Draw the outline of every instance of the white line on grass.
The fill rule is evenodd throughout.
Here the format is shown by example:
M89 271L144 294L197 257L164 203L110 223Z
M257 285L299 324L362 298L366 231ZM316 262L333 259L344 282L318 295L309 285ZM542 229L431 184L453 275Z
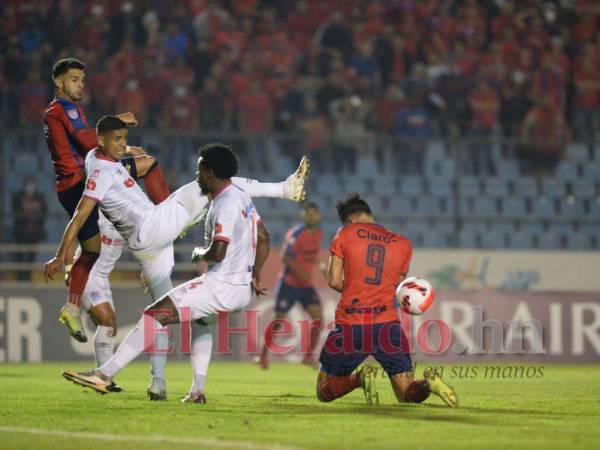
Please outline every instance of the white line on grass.
M182 437L159 435L132 435L69 431L28 428L4 426L0 426L0 432L17 433L23 433L37 435L47 435L74 438L94 439L108 441L162 443L160 442L175 444L192 444L215 448L233 448L256 449L283 450L296 450L297 448L288 446L263 444L244 441L228 441L197 437Z

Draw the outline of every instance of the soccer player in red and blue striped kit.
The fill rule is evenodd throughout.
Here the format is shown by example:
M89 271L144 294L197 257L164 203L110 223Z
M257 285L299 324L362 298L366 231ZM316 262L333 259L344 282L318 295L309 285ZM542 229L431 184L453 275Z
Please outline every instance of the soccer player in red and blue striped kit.
M322 320L322 310L318 295L313 285L312 275L317 261L323 237L323 232L320 226L321 216L318 206L314 203L307 203L302 211L303 224L296 225L287 231L282 250L282 260L284 268L280 276L276 294L275 317L276 321L284 319L287 314L297 301L309 315L315 324ZM304 356L303 363L316 367L317 363L313 355L314 350L318 342L320 327L312 326L310 335L309 350ZM259 361L262 368L267 369L269 364L268 351L272 342L274 329L277 323L275 322L265 330L264 345Z
M55 89L55 97L46 110L44 117L44 132L56 177L56 190L59 202L72 218L85 187L84 163L86 154L98 145L96 129L89 127L85 114L78 102L83 98L85 79L85 65L76 58L59 59L54 65L52 73ZM59 320L68 327L71 335L77 340L83 342L87 341L80 319L80 299L88 279L89 273L98 257L101 249L101 243L98 222L97 208L87 220L77 236L82 250L80 255L75 261L71 270L67 302L61 310ZM150 197L156 204L168 197L170 193L159 164L155 162L144 178L145 186ZM117 116L129 126L136 126L137 122L133 113L127 112ZM54 258L46 264L45 274L46 279L50 278L48 269L54 264ZM132 156L144 154L143 149L133 147L131 152Z

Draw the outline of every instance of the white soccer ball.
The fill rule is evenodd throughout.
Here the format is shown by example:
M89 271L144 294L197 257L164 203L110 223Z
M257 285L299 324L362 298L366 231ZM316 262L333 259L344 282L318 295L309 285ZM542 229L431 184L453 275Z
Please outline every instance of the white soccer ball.
M416 277L409 277L402 282L398 287L396 292L396 296L398 303L403 311L412 315L421 315L430 308L434 301L435 296L434 289L428 281L422 278Z

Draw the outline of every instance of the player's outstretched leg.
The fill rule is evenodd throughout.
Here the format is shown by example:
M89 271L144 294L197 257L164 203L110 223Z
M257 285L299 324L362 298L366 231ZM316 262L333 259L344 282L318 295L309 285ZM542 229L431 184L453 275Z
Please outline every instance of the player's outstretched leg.
M424 378L429 388L430 392L438 396L450 407L458 407L458 397L453 387L452 387L445 383L439 374L433 368L429 368L424 371Z
M79 385L104 393L110 392L108 388L115 376L125 367L144 351L150 350L154 343L153 331L172 323L178 323L179 319L177 309L170 297L166 296L146 309L135 328L127 335L115 353L104 365L97 369L83 372L68 371L62 372L65 378Z
M110 392L109 387L111 383L111 380L103 375L99 370L95 369L90 371L78 372L68 370L63 372L62 374L64 378L84 387L90 388L102 394L106 394Z

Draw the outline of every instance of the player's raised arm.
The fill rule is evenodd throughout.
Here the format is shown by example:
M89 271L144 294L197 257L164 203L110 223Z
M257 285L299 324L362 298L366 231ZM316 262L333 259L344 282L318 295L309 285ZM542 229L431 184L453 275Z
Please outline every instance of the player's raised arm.
M270 250L270 235L267 229L262 222L258 222L257 233L257 243L255 260L253 268L252 288L254 293L258 296L266 294L266 289L261 287L261 270L268 257Z
M44 277L46 282L54 276L58 271L62 270L67 258L70 249L74 243L80 230L87 219L97 206L97 200L84 196L80 201L72 218L66 228L55 257L48 261L45 266Z

